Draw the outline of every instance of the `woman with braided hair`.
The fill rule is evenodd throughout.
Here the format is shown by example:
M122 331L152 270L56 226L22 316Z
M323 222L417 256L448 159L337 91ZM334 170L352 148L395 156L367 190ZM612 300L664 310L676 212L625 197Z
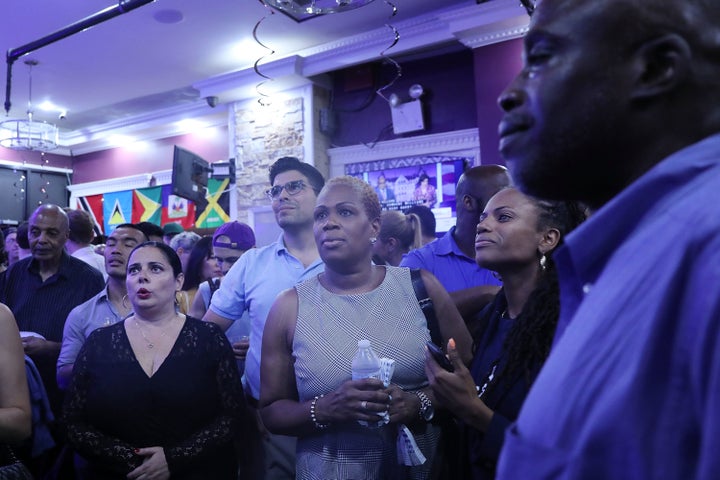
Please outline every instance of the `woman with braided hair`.
M426 368L432 389L439 401L465 425L469 472L464 478L480 479L493 478L497 459L503 442L505 429L516 419L525 397L550 351L559 315L559 289L552 254L563 242L564 236L585 219L584 210L577 203L544 201L526 195L514 188L505 188L492 197L480 217L475 240L476 260L479 265L494 271L502 277L503 287L492 302L481 313L480 331L474 332L475 352L470 371L465 367L454 352L453 339L448 342L448 353L455 372L446 372L427 354Z

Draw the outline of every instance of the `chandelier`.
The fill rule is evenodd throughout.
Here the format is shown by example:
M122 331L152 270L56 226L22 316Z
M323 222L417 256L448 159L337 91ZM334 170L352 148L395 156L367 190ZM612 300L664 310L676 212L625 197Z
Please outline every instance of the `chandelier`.
M24 63L28 65L29 73L29 98L28 103L27 116L23 118L8 119L0 122L0 146L11 149L25 151L29 150L42 151L49 151L58 147L58 129L55 125L44 122L38 122L33 119L32 96L32 68L39 63L35 60L26 60Z
M268 5L292 16L297 19L306 16L311 16L342 12L365 6L374 0L262 0Z

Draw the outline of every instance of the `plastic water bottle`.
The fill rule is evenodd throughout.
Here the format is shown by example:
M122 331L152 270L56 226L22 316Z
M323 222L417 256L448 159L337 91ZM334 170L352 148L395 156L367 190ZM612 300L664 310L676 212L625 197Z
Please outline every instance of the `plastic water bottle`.
M352 379L355 380L369 378L381 379L381 374L380 369L381 367L379 359L372 349L370 340L358 340L358 349L352 361ZM381 419L379 422L371 424L365 421L358 421L361 425L373 428L381 427L385 422Z

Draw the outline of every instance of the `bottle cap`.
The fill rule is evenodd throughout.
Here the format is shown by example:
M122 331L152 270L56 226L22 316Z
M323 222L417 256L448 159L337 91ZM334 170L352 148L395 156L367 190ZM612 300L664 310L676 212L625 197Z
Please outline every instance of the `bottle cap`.
M370 341L366 339L363 339L358 341L358 347L361 348L368 348L371 346L371 342Z

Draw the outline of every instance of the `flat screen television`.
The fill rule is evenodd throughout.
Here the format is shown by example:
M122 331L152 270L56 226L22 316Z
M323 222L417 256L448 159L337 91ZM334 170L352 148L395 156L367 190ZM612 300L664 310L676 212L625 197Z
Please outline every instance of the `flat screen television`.
M471 158L461 157L428 155L428 156L404 158L359 164L346 165L346 174L357 176L371 185L377 192L384 210L399 210L404 212L413 205L422 204L432 209L437 222L436 234L441 235L455 225L456 213L455 187L459 178L472 161ZM386 194L381 193L381 187L384 183Z
M178 196L189 200L195 203L197 211L203 211L208 204L207 195L208 176L210 171L209 163L196 154L178 146L174 146L172 173L172 193Z

